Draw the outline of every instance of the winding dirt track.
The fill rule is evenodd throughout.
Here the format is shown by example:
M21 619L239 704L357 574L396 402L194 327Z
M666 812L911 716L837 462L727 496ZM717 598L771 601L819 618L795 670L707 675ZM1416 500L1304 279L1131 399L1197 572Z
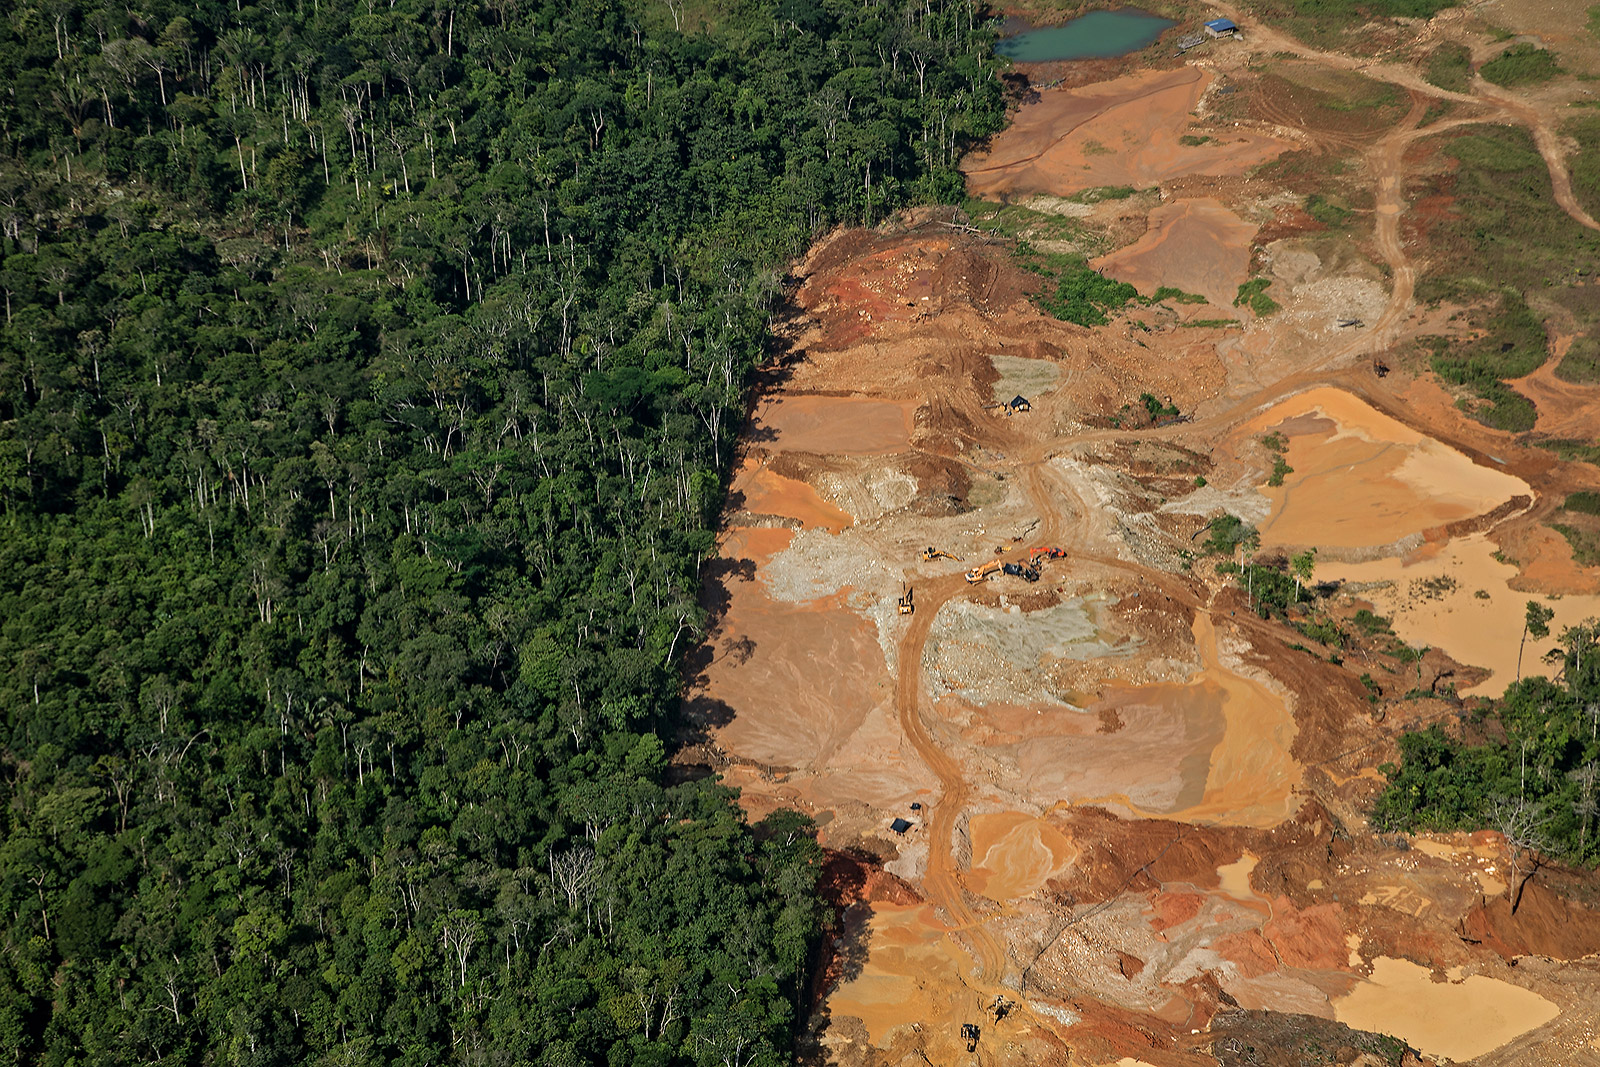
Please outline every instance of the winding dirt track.
M1398 126L1370 147L1365 156L1376 189L1376 242L1394 277L1384 313L1367 331L1304 370L1272 384L1194 425L1152 431L1146 435L1163 437L1228 427L1249 411L1316 384L1337 383L1382 408L1392 407L1373 397L1361 369L1341 365L1354 356L1384 351L1398 340L1414 308L1415 269L1405 251L1398 224L1404 209L1404 152L1414 141L1449 128L1486 121L1481 115L1419 127L1430 101L1442 99L1479 105L1528 126L1550 173L1554 198L1576 222L1599 231L1600 225L1576 202L1560 141L1537 109L1476 79L1471 94L1449 92L1427 83L1413 69L1396 64L1370 63L1312 48L1264 26L1252 26L1251 38L1271 51L1285 52L1339 69L1353 71L1403 87L1411 94L1411 108ZM987 916L974 907L952 846L958 823L973 793L959 763L936 741L926 716L933 711L922 687L922 661L932 626L943 605L972 589L959 573L922 581L916 612L899 642L896 705L901 728L919 756L940 780L941 793L931 810L928 863L922 886L927 900L943 912L973 952L977 968L973 990L980 1002L1004 988L1007 974L1007 948L987 926ZM1050 445L1016 439L1009 442L1017 458L1009 466L1022 477L1041 524L1030 543L1086 543L1063 526L1087 527L1090 513L1083 499L1049 472ZM1198 612L1210 612L1189 581L1121 558L1074 549L1072 560L1120 570L1154 586L1176 601ZM1122 437L1120 430L1086 431L1079 440ZM1240 12L1228 3L1212 3L1219 13L1239 20ZM1069 502L1076 519L1065 524L1057 501ZM1052 1021L1034 1015L1036 1022L1054 1031ZM985 412L971 409L967 416L983 420ZM965 408L957 398L946 401Z
M1410 91L1415 101L1417 94L1437 99L1473 104L1508 113L1520 124L1527 126L1549 171L1555 200L1571 218L1590 229L1600 230L1600 224L1578 204L1572 190L1565 152L1545 116L1528 103L1474 75L1471 93L1458 93L1435 86L1422 78L1414 68L1402 64L1366 61L1316 49L1258 22L1246 22L1244 14L1233 4L1214 1L1209 5L1222 15L1249 27L1249 39L1264 46L1266 51L1287 53L1338 69L1359 73L1367 77L1397 85ZM1445 128L1445 123L1427 128L1429 134ZM1407 117L1411 125L1417 120Z

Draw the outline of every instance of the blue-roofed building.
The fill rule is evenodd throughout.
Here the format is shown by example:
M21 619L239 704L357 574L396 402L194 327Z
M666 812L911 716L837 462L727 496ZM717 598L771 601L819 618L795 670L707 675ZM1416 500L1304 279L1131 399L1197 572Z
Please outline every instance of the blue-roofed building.
M1205 22L1203 27L1206 34L1214 38L1232 37L1238 33L1238 26L1232 20L1225 18L1219 18Z

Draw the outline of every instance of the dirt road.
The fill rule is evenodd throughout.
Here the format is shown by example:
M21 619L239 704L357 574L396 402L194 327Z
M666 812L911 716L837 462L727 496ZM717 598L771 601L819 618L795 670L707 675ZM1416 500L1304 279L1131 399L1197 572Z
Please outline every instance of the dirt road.
M1370 704L1361 671L1386 694L1424 686L1421 664L1394 677L1375 656L1350 669L1284 624L1260 619L1227 577L1179 562L1203 518L1263 500L1258 418L1287 420L1296 449L1365 429L1338 403L1268 412L1291 394L1330 385L1464 452L1466 464L1506 450L1448 406L1418 407L1373 374L1369 361L1417 328L1416 267L1404 236L1407 150L1422 137L1500 117L1530 124L1563 207L1584 225L1546 112L1475 84L1472 94L1443 93L1406 68L1325 54L1263 28L1252 43L1406 87L1410 106L1394 127L1347 140L1374 192L1374 241L1388 282L1362 298L1368 328L1277 357L1265 349L1295 315L1296 280L1281 315L1246 326L1255 343L1220 361L1214 342L1163 319L1084 330L1041 317L1026 296L1032 283L1002 250L952 234L931 214L896 230L844 233L808 261L796 360L763 416L781 432L752 440L744 523L786 526L738 543L753 566L721 591L734 605L739 649L711 667L726 715L724 776L754 812L784 804L816 813L823 842L902 880L889 895L852 898L816 1040L846 1067L927 1061L1006 1065L1060 1061L1205 1063L1204 1028L1235 1005L1330 1019L1342 991L1364 987L1379 951L1482 972L1502 965L1491 950L1461 941L1454 925L1495 882L1499 852L1465 848L1396 859L1361 821L1408 704ZM1003 554L1043 543L1068 548L1037 585L1006 577L970 586L960 571ZM1586 989L1500 968L1494 972L1556 1004L1569 1031ZM1129 428L1143 389L1206 413L1194 422ZM1054 382L1004 388L1032 396L1032 413L1007 419L993 408L1002 381ZM1230 170L1216 195L1292 201ZM1469 101L1481 112L1421 126L1436 99ZM1106 144L1140 145L1152 118L1131 113ZM1413 511L1471 520L1495 501L1442 504ZM803 700L772 695L774 679L821 678ZM916 613L898 616L892 599L903 580L915 582ZM1106 87L1103 99L1137 98L1143 73ZM927 543L965 555L963 564L915 559ZM962 1026L982 1024L983 1040L965 1061ZM1520 1036L1508 1048L1540 1048L1538 1036ZM1385 531L1410 520L1384 512Z

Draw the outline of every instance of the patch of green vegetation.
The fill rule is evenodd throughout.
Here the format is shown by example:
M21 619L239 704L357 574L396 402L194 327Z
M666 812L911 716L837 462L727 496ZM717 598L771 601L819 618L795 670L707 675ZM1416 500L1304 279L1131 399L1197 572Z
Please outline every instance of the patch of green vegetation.
M1071 202L1086 204L1095 204L1101 202L1128 199L1139 191L1133 186L1104 186L1083 190L1066 198Z
M1153 303L1159 303L1169 299L1181 304L1205 304L1207 298L1201 295L1187 292L1175 287L1163 286L1158 288L1148 302Z
M1209 525L1209 534L1201 546L1208 555L1230 555L1241 546L1247 551L1253 551L1260 543L1260 536L1255 527L1236 516L1226 513L1213 520Z
M1240 285L1234 303L1235 307L1247 306L1260 318L1278 310L1279 305L1265 294L1265 290L1273 284L1269 279L1257 277Z
M1547 439L1534 442L1540 447L1553 452L1561 459L1568 462L1584 462L1600 467L1600 442L1586 442L1574 439Z
M1169 418L1178 416L1180 412L1176 406L1169 403L1164 403L1151 393L1145 392L1140 395L1140 401L1152 419Z
M1470 83L1471 67L1471 51L1467 46L1454 42L1447 42L1434 49L1427 57L1423 71L1424 77L1429 83L1452 92L1467 92Z
M1430 125L1454 111L1456 106L1455 101L1435 101L1427 107L1418 123L1419 129Z
M1023 268L1052 282L1033 299L1042 310L1058 319L1087 327L1101 326L1110 323L1110 317L1138 297L1138 291L1129 283L1113 281L1089 267L1085 258L1077 255L1036 252L1028 242L1019 239L1016 252Z
M1355 92L1329 93L1322 102L1329 110L1343 112L1379 109L1398 105L1401 101L1399 88L1392 84L1351 74L1350 78L1359 86Z
M1368 609L1358 609L1351 622L1368 638L1380 635L1393 634L1390 618L1378 615Z
M1555 375L1563 380L1580 384L1591 384L1600 383L1600 340L1590 335L1583 335L1574 340L1556 368Z
M1583 566L1592 566L1600 562L1600 531L1576 526L1571 524L1551 522L1549 525L1567 540L1572 549L1574 561Z
M1555 55L1548 50L1524 43L1513 45L1496 58L1485 63L1479 70L1479 74L1486 80L1503 87L1521 86L1546 82L1562 72Z
M1086 139L1083 144L1082 150L1085 156L1100 156L1113 154L1114 150L1111 148L1094 139Z
M1233 570L1236 585L1247 592L1251 606L1261 618L1283 617L1291 605L1311 599L1309 590L1297 583L1291 575L1279 567L1263 564L1251 563Z
M1592 215L1600 213L1600 115L1585 115L1573 119L1562 126L1561 133L1577 145L1577 150L1567 158L1573 192L1583 207ZM1600 106L1600 101L1588 101L1595 106Z
M1025 238L1035 241L1070 241L1079 246L1097 251L1105 239L1076 220L1064 215L1039 211L1018 204L1002 204L979 199L967 199L962 206L963 212L974 226L1008 238Z
M1477 396L1461 405L1486 424L1516 431L1532 428L1536 414L1532 403L1502 383L1539 366L1545 354L1544 331L1518 294L1547 288L1572 278L1576 265L1600 262L1600 237L1577 223L1554 200L1548 171L1528 132L1520 127L1476 126L1443 139L1441 153L1458 161L1453 177L1441 178L1432 190L1452 198L1452 215L1438 219L1428 233L1430 258L1440 267L1418 279L1417 297L1426 302L1449 301L1486 310L1500 320L1478 341L1432 343L1437 370L1446 380L1469 387ZM1583 116L1562 129L1580 144L1571 162L1574 192L1600 210L1600 116ZM1600 380L1600 351L1580 339L1556 374L1574 380ZM1600 303L1578 301L1571 308L1579 338L1591 337L1600 317Z
M1600 4L1588 7L1587 12L1588 17L1587 24L1587 28L1589 33L1596 38L1600 38Z
M1288 441L1281 432L1274 431L1259 438L1259 443L1273 454L1273 467L1270 473L1267 484L1272 487L1278 487L1283 484L1285 476L1294 471L1283 456L1288 447Z
M1320 193L1314 193L1307 197L1304 203L1304 209L1314 220L1331 228L1340 227L1348 221L1352 213L1349 209L1333 202Z
M1312 618L1294 624L1297 630L1303 635L1329 648L1343 648L1347 635L1332 617L1320 613Z
M1179 138L1180 144L1191 147L1197 147L1213 140L1213 138L1207 135L1200 135L1186 134Z
M1586 490L1573 493L1568 496L1563 505L1563 510L1590 515L1600 516L1600 492Z
M1600 673L1595 664L1600 647L1600 627L1592 622L1563 630L1553 654L1560 682L1538 676L1517 680L1468 730L1454 731L1437 724L1401 735L1398 761L1379 768L1390 782L1375 802L1371 824L1381 832L1492 828L1503 834L1510 848L1511 895L1514 908L1523 883L1535 868L1534 853L1588 867L1600 860L1600 745L1592 710L1600 704Z
M1537 419L1533 402L1505 385L1505 380L1524 376L1541 366L1546 357L1545 329L1518 292L1507 289L1500 294L1500 307L1488 321L1484 336L1474 341L1453 343L1442 338L1431 338L1433 370L1447 382L1472 389L1477 400L1462 399L1457 405L1475 419L1497 429L1520 432L1532 429Z
M1424 650L1410 646L1404 641L1397 639L1387 651L1387 654L1398 660L1401 664L1409 664L1417 661L1422 658Z
M1198 319L1179 324L1187 328L1217 328L1236 327L1242 325L1237 319Z
M1448 145L1447 153L1457 159L1463 167L1488 171L1501 175L1543 167L1542 158L1530 139L1519 144L1493 133L1478 133L1458 137Z
M1294 15L1305 17L1351 19L1359 16L1401 18L1429 18L1440 11L1456 5L1457 0L1283 0L1282 6L1287 7Z
M1196 488L1203 488L1208 484L1206 479L1203 475L1195 477L1194 484Z

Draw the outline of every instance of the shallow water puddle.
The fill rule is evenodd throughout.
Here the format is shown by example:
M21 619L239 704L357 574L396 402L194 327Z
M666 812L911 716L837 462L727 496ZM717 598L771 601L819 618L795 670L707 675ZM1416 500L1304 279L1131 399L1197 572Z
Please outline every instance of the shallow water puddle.
M1301 781L1302 769L1289 753L1298 729L1286 701L1265 685L1228 669L1221 664L1216 635L1208 615L1198 613L1192 626L1203 667L1184 683L1161 684L1122 691L1111 704L1129 725L1108 736L1076 739L1078 747L1096 752L1096 762L1129 763L1124 748L1149 755L1143 740L1145 723L1128 715L1128 709L1163 708L1181 725L1215 724L1193 740L1203 741L1180 754L1169 745L1162 780L1145 782L1136 790L1123 786L1102 795L1073 797L1075 803L1120 802L1140 816L1159 816L1206 823L1266 827L1277 825L1293 812L1293 791Z
M1440 647L1458 662L1491 670L1489 679L1460 690L1495 695L1516 678L1526 602L1534 600L1555 610L1549 637L1541 641L1529 640L1521 656L1521 674L1550 675L1554 668L1542 660L1543 653L1554 646L1563 628L1600 615L1600 595L1569 595L1553 598L1509 588L1518 571L1515 566L1495 560L1496 548L1485 535L1477 534L1430 548L1407 560L1386 559L1363 563L1331 563L1317 567L1318 579L1388 585L1359 591L1358 596L1373 603L1380 615L1391 617L1395 634L1414 647Z
M1001 902L1026 897L1066 869L1078 851L1068 838L1052 825L1026 813L1011 811L976 815L969 820L969 831L973 863L966 880L973 889L994 900Z
M1476 974L1458 983L1433 981L1431 970L1405 960L1379 956L1374 959L1372 977L1356 985L1349 994L1332 1002L1336 1019L1352 1028L1396 1035L1430 1055L1465 1061L1480 1056L1555 1018L1560 1013L1556 1005L1537 994L1503 981Z
M1259 857L1245 850L1238 861L1218 867L1219 885L1221 892L1238 900L1256 900L1257 896L1250 884L1250 876L1259 862Z
M1263 435L1277 427L1288 440L1287 462L1293 469L1278 487L1261 488L1272 504L1271 516L1259 526L1264 545L1313 546L1325 549L1379 549L1437 526L1487 513L1515 496L1530 494L1529 486L1518 477L1474 464L1465 454L1413 430L1341 390L1323 386L1276 405L1249 423L1251 434Z
M1193 626L1195 641L1204 665L1198 678L1221 688L1225 732L1221 742L1212 753L1205 789L1199 802L1172 815L1181 819L1230 825L1273 826L1289 816L1292 808L1291 793L1301 780L1302 770L1289 753L1298 729L1284 700L1262 683L1230 671L1220 662L1215 631L1208 615L1197 612Z

